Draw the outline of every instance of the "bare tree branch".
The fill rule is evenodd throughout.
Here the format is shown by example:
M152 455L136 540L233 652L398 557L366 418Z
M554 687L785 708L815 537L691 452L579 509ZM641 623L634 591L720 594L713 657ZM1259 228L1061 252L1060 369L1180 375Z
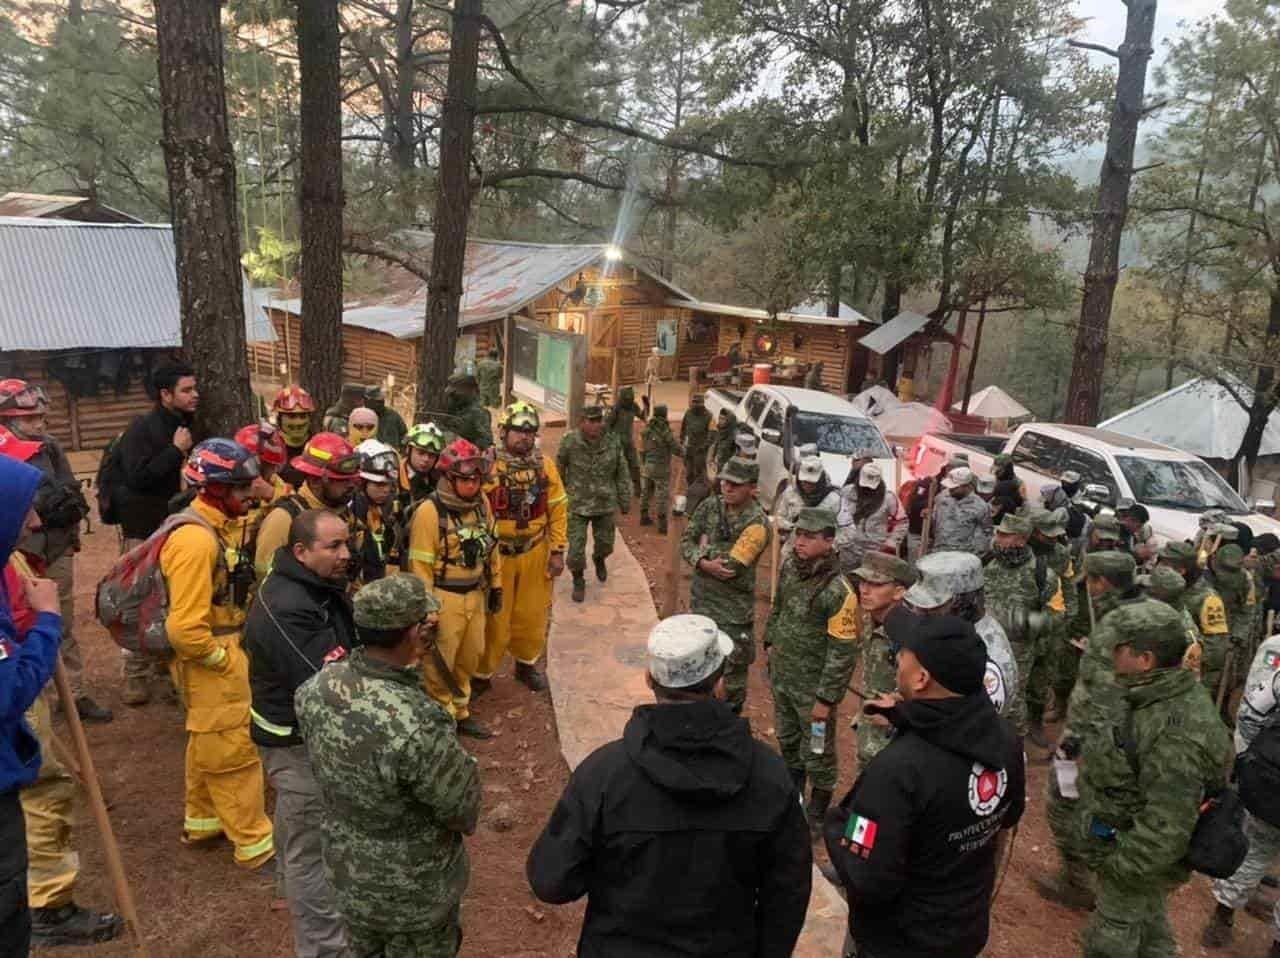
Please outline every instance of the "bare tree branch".
M1095 51L1119 59L1119 52L1115 49L1099 44L1068 39L1067 45L1074 48Z
M343 240L343 250L347 253L367 256L399 266L425 282L430 281L430 266L420 260L385 245L364 234L346 231Z

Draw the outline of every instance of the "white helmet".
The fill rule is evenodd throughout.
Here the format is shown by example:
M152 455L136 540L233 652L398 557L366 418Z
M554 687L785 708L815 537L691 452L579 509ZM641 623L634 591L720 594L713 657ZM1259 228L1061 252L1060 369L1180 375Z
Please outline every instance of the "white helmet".
M399 465L398 456L390 446L372 437L360 443L355 450L360 457L360 476L368 482L394 482L398 479Z

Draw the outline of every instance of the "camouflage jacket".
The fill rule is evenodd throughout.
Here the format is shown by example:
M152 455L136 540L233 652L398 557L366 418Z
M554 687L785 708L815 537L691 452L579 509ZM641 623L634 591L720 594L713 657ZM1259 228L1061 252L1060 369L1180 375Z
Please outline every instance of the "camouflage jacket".
M987 652L987 667L984 679L984 686L990 699L1000 715L1014 720L1013 710L1018 703L1016 692L1019 686L1019 672L1014 651L1002 626L991 615L985 615L974 624L975 630L986 646Z
M457 434L473 443L482 450L487 449L493 445L493 437L490 417L488 411L482 404L479 397L459 394L450 394L448 401L448 415L453 416L457 423Z
M688 454L694 454L708 449L711 443L711 432L712 418L709 412L704 409L700 411L691 408L685 412L681 422L680 437Z
M1250 650L1257 611L1260 607L1253 577L1245 569L1235 572L1207 572L1204 577L1221 597L1225 608L1228 628L1233 648L1237 650Z
M1232 753L1230 738L1207 691L1183 668L1174 668L1116 678L1123 693L1123 704L1084 766L1080 792L1091 817L1118 831L1113 841L1095 841L1093 860L1102 876L1117 882L1185 881L1190 873L1183 861L1204 797L1226 785L1226 765Z
M949 494L939 495L934 498L930 551L956 551L967 552L981 556L990 548L992 533L992 522L989 504L975 494L971 493L963 498L957 499Z
M1038 562L1033 553L1026 560L1011 566L997 557L990 560L984 567L984 588L987 610L1000 621L1012 642L1030 641L1056 627L1065 612L1065 601L1060 580L1048 563L1044 562L1044 581L1042 587L1038 579Z
M1092 601L1095 626L1088 636L1086 648L1081 657L1077 679L1069 698L1064 738L1074 738L1085 753L1092 752L1109 725L1111 717L1120 709L1123 696L1115 682L1112 653L1121 636L1107 621L1108 615L1123 603L1154 602L1158 600L1141 598L1124 599L1120 593L1110 590Z
M574 514L587 516L602 515L630 507L631 484L627 465L618 436L606 430L595 442L589 442L579 430L567 434L560 443L556 459L557 466L569 497L569 511Z
M383 664L358 647L347 659L328 665L301 686L296 695L297 716L326 809L322 823L325 863L333 881L337 905L346 918L361 925L407 932L440 924L459 903L469 880L469 862L462 836L475 830L481 794L476 760L459 745L451 716L422 690L420 671Z
M1045 553L1048 566L1058 577L1061 585L1065 612L1065 622L1073 622L1079 611L1079 593L1076 587L1077 572L1072 551L1065 543L1054 541L1050 550Z
M897 691L897 672L894 653L883 624L876 624L868 620L871 630L869 636L862 646L862 685L864 690L872 694Z
M647 477L652 478L669 476L672 456L681 455L681 447L671 430L667 419L655 418L645 426L642 435L642 473Z
M801 563L792 556L781 567L777 593L765 631L764 644L770 650L770 671L775 683L814 694L816 698L829 704L837 704L843 699L855 666L862 625L856 593L838 569L834 555L823 563Z
M753 622L756 570L758 561L768 544L770 535L768 519L758 502L753 498L738 512L729 512L719 495L704 499L691 518L682 537L681 549L684 560L694 567L691 595L691 612L709 616L719 624L745 625ZM702 558L725 560L736 575L727 581L722 581L696 569Z
M738 425L735 417L725 428L717 428L714 432L714 461L717 469L721 468L726 462L736 454L736 438L738 431Z
M620 401L610 408L607 417L607 428L616 434L624 446L634 444L634 423L637 418L643 418L641 409L634 400Z
M486 357L477 362L475 374L478 386L482 397L488 397L501 395L503 367L500 361Z

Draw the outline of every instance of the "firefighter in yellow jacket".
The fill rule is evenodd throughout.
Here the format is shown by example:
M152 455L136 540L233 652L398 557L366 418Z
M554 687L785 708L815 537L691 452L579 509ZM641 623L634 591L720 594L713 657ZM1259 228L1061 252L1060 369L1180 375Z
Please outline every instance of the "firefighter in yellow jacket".
M485 691L508 649L515 658L515 678L535 692L547 689L546 678L535 666L544 651L553 579L564 572L567 541L567 495L554 461L534 449L540 423L537 409L526 402L517 402L506 408L498 423L500 436L495 467L484 487L495 519L502 561L503 608L487 619L484 654L472 683L473 697Z
M190 844L213 840L224 834L233 842L235 863L247 868L258 868L274 856L272 825L264 810L264 777L261 762L249 734L250 695L247 656L240 646L252 574L252 560L240 539L244 524L238 521L250 509L253 483L259 477L257 459L243 447L228 439L210 439L194 447L183 474L199 491L189 510L200 522L181 525L170 534L160 553L160 566L170 599L165 631L175 654L170 671L186 706L187 749L184 842Z
M423 659L424 683L429 694L452 712L457 720L459 734L484 739L493 734L470 714L471 678L477 671L485 646L485 619L503 608L502 565L493 518L483 488L490 461L469 440L457 439L442 451L437 467L439 478L434 492L417 505L410 520L409 571L421 578L441 604L435 645Z

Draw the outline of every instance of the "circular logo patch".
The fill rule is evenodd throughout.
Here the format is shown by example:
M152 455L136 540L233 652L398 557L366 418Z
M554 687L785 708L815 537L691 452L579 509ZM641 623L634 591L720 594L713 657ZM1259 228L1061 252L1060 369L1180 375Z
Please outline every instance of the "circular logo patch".
M976 762L972 767L968 787L968 796L971 809L980 817L986 817L996 810L1005 794L1007 786L1007 773L1003 770L988 769Z
M984 679L984 685L987 695L998 712L1003 712L1007 697L1007 692L1005 680L1002 669L993 661L988 658Z

